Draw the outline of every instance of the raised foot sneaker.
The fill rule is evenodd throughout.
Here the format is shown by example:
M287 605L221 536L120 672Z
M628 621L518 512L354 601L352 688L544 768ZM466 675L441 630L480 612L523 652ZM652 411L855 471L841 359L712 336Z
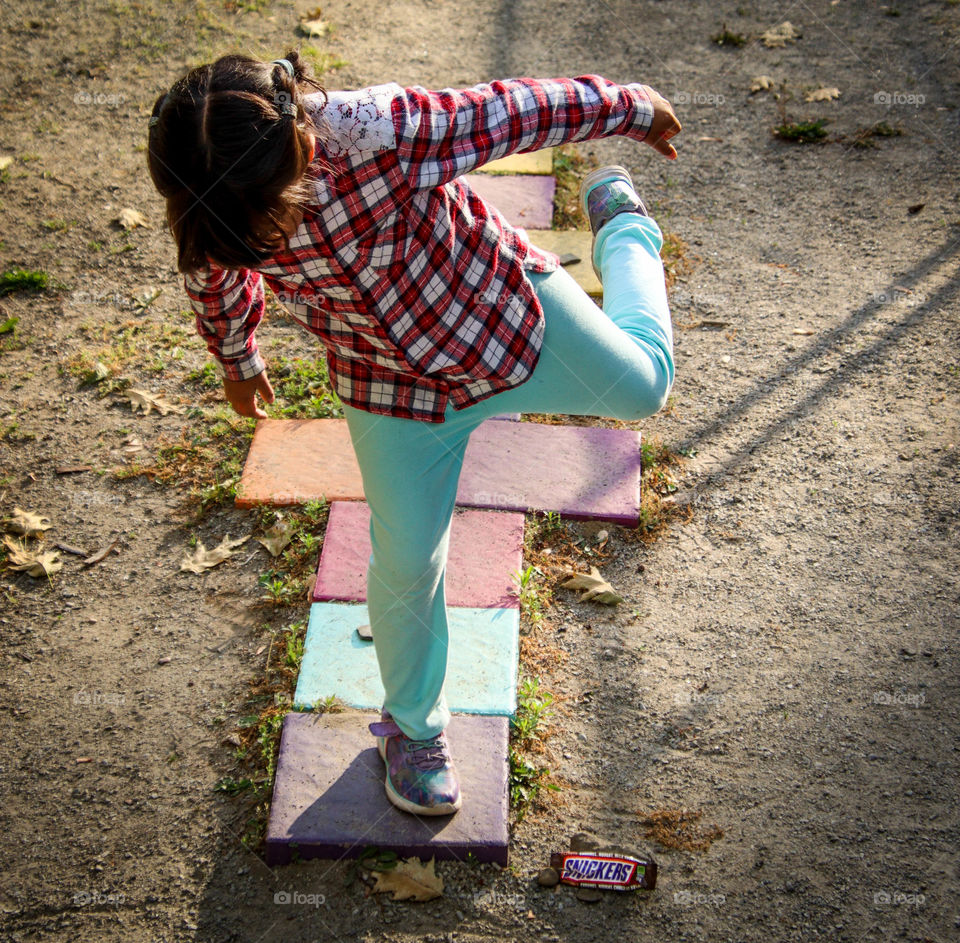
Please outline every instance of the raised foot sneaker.
M604 224L621 213L630 212L648 215L646 208L634 189L631 177L624 167L616 165L609 165L593 171L585 176L581 183L579 192L581 205L589 220L594 237L591 249L591 261L597 277L602 278L593 257L597 233Z
M426 740L414 740L405 735L386 710L381 712L381 721L369 724L369 730L377 737L379 753L386 766L385 788L389 801L402 810L421 815L442 815L455 813L463 803L458 780L444 732Z

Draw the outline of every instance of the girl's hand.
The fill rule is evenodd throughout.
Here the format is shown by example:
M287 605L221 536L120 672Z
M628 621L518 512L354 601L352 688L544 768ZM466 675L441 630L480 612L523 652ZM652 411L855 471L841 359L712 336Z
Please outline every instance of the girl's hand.
M224 378L223 383L226 398L234 410L241 416L257 418L266 418L267 413L258 406L255 397L258 392L265 403L272 403L274 399L274 393L268 378L266 370L255 376L245 381L234 381Z
M669 138L673 137L682 129L670 103L652 88L646 87L654 110L652 122L645 141L657 151L670 159L676 159L677 151L669 142Z

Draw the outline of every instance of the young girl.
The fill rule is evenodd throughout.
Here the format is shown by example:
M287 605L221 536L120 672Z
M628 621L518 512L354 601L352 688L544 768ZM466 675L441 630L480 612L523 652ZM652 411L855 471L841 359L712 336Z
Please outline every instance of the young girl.
M618 134L648 143L671 160L677 154L668 140L681 129L669 103L646 85L617 85L595 75L553 80L515 79L438 92L391 83L350 92L323 92L295 51L270 63L233 54L193 70L156 101L150 121L148 168L162 196L200 334L221 366L226 397L239 415L261 417L274 396L254 336L264 308L264 282L280 297L293 317L322 341L333 386L341 398L371 514L367 605L385 696L380 722L370 725L386 767L388 799L407 812L449 815L461 806L460 788L444 731L450 716L443 692L448 638L443 575L459 474L469 435L484 419L506 412L563 413L640 420L661 408L673 383L672 332L659 253L662 237L621 167L604 167L584 179L580 195L594 234L592 262L605 287L602 311L548 253L539 249L471 190L462 175L507 154Z

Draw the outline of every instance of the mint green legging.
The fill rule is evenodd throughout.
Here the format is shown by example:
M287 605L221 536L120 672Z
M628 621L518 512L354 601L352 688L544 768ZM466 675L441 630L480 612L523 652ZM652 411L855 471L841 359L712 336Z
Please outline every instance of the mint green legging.
M463 458L470 433L486 418L512 412L576 414L635 420L654 414L664 403L673 382L672 331L660 256L662 235L654 220L631 212L614 217L599 231L594 252L605 288L602 311L565 270L529 274L545 314L544 340L536 368L526 383L458 411L448 406L442 424L375 414L347 406L343 407L371 512L370 532L372 547L367 580L367 598L371 629L385 693L384 705L404 732L415 740L433 737L447 726L450 716L443 689L447 660L448 636L444 582L450 528Z

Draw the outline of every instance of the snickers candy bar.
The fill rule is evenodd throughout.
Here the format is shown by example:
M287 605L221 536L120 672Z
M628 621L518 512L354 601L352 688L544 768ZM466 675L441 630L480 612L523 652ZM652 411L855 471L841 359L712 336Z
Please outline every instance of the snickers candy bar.
M586 851L553 853L549 864L558 872L560 882L578 886L604 888L619 890L642 889L653 889L656 883L657 865L655 861L642 859L622 854Z

